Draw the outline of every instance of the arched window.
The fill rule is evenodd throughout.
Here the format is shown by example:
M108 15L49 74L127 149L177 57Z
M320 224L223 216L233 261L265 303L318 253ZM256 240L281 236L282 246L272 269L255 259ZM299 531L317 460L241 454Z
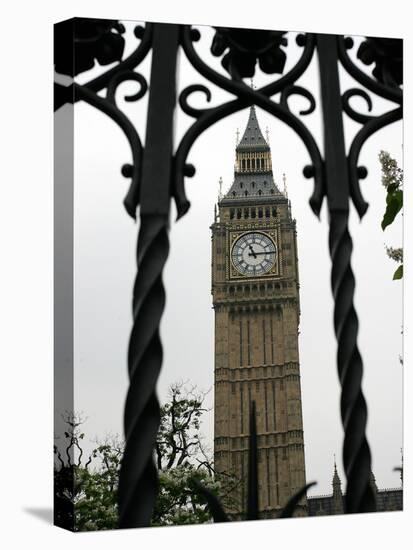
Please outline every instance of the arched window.
M254 190L255 186L255 184L254 180L251 184L251 186Z
M260 190L258 190L258 195L261 196L262 195L262 191ZM261 209L261 213L262 215L262 211ZM262 216L263 215L259 216L262 217Z

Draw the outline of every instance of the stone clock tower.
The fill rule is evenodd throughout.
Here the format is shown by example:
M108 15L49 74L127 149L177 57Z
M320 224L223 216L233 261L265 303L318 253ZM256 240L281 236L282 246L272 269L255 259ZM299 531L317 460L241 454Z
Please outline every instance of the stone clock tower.
M259 127L254 106L250 108L247 127L236 149L236 157L233 183L226 195L220 197L212 231L212 292L215 315L215 411L214 456L216 471L235 475L239 482L234 492L234 500L240 504L226 511L241 519L247 495L249 417L251 402L256 401L258 442L259 508L261 517L274 518L292 495L305 484L305 467L298 344L299 317L300 313L296 229L287 197L277 187L273 178L270 148ZM296 515L307 515L307 504L305 498Z

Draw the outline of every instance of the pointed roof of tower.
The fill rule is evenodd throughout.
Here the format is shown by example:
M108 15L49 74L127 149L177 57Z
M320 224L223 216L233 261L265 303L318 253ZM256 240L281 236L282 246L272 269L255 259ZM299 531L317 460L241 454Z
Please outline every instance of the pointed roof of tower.
M334 456L334 473L332 482L333 486L334 487L341 486L341 481L337 471L336 462Z
M259 200L260 202L278 197L285 199L285 195L281 193L274 181L271 165L271 152L270 147L263 135L259 125L254 105L250 107L248 122L243 135L236 147L236 155L240 165L242 158L242 162L252 162L257 163L246 168L237 167L234 172L234 179L230 188L223 198L224 202ZM268 161L264 168L263 152L267 157ZM251 160L245 160L246 156Z
M375 477L372 471L373 470L370 470L369 481L372 488L374 492L376 492L378 491L378 487L377 486Z
M258 122L255 110L255 106L253 104L250 108L249 116L246 128L243 135L236 148L237 151L254 150L264 150L269 151L270 149L269 145L263 135Z

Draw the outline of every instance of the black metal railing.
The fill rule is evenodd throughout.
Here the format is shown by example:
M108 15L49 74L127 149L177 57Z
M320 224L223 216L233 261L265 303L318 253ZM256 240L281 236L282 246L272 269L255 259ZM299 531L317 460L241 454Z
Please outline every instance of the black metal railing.
M129 142L133 161L121 167L123 176L130 179L130 187L124 202L128 214L135 218L139 205L140 225L137 250L137 272L133 293L133 322L128 351L129 386L124 413L125 451L119 483L119 527L149 526L158 486L157 471L153 459L153 449L159 424L159 408L155 388L162 364L162 345L158 331L166 300L162 276L169 249L168 232L170 198L175 200L179 219L191 207L185 193L184 178L195 175L195 167L186 162L193 143L207 128L229 115L254 104L286 123L302 139L311 161L303 169L304 176L315 180L310 205L317 217L326 197L330 224L329 245L332 264L331 281L334 300L334 324L337 341L337 367L341 388L341 414L344 431L343 461L347 482L345 509L347 513L375 511L375 500L370 484L371 457L366 434L367 409L362 390L363 362L357 345L358 321L353 302L355 281L351 266L352 242L348 227L349 205L352 201L361 219L368 208L358 182L367 175L367 168L358 165L360 152L366 140L379 129L402 118L402 40L366 38L357 51L362 63L375 63L373 77L356 65L347 52L354 46L351 38L325 34L299 34L296 41L302 52L298 62L284 75L286 32L216 28L211 50L215 56L220 56L228 77L214 70L197 53L194 45L201 33L190 26L159 23L136 27L135 34L139 42L135 51L123 61L123 26L117 22L88 19L75 19L56 25L55 71L74 76L90 67L91 60L96 59L103 65L118 60L117 65L86 84L55 85L55 107L83 100L107 115L123 130ZM135 127L116 104L115 93L120 82L134 80L141 86L137 94L124 99L137 102L148 90L146 79L136 69L151 50L152 54L145 142L143 146ZM209 103L212 91L205 84L194 84L185 88L177 98L176 83L177 55L181 49L196 71L210 83L237 96L215 107L201 109L190 106L191 93L202 91ZM318 59L321 94L320 109L324 134L324 147L320 147L302 119L316 109L316 101L311 91L297 84L316 53ZM251 430L249 488L247 519L258 518L255 423L252 417ZM372 99L369 93L392 101L396 108L377 116L358 112L349 103L357 95L365 99L368 109L372 110ZM177 103L194 120L175 150L172 138L173 112ZM253 76L257 62L264 72L282 76L258 89L251 89L242 79ZM343 124L343 113L361 125L346 154ZM201 487L217 522L228 519L215 496ZM339 79L339 64L363 87L341 91ZM297 94L306 98L310 106L296 115L289 109L288 99ZM280 516L288 516L305 493L307 485L287 504ZM279 102L271 98L280 93Z

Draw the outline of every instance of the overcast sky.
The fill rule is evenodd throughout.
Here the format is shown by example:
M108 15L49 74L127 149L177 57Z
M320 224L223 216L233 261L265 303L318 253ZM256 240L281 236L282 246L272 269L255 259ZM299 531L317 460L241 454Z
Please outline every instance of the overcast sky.
M122 415L127 386L126 354L131 324L131 294L135 271L135 249L138 227L125 213L122 204L129 182L120 175L120 166L132 160L126 138L110 119L86 104L77 103L75 112L75 409L89 417L85 429L89 438L103 437L108 433L122 433ZM363 149L360 163L369 167L369 177L361 182L363 194L371 206L361 224L353 208L351 212L351 230L354 241L353 267L357 282L355 303L360 322L359 343L365 366L363 385L369 408L368 437L373 453L373 470L379 487L399 487L400 478L392 469L399 465L402 442L402 369L398 359L402 349L402 284L391 280L396 264L386 257L385 245L401 246L401 220L383 233L380 226L385 204L385 193L380 181L379 150L386 149L402 164L402 130L400 122L373 136ZM297 136L284 124L257 108L257 116L262 130L269 129L275 181L280 185L285 172L293 216L297 219L301 312L299 339L306 467L307 480L319 483L309 494L330 494L334 452L339 472L344 480L341 460L342 430L339 409L339 388L335 360L336 345L332 321L333 301L331 297L327 215L324 205L320 222L312 213L308 205L313 182L302 177L302 167L309 162L307 152ZM220 175L227 190L232 182L236 130L244 131L249 112L243 111L225 119L207 131L196 141L188 160L198 168L195 177L186 181L186 190L192 205L186 217L176 223L174 207L171 218L171 250L164 277L167 293L167 304L161 327L164 350L164 361L158 388L160 400L166 399L168 385L177 380L187 380L205 390L213 387L213 357L214 343L210 264L210 231ZM144 141L146 97L137 103L125 104L118 95L120 105L136 124ZM180 55L179 88L203 81ZM318 100L317 59L298 83L310 89ZM208 54L213 31L204 27L199 50L218 71L220 63ZM322 147L320 113L319 109L304 119ZM295 33L290 33L286 70L297 60L300 50L295 44ZM177 111L176 138L177 143L192 120ZM203 431L212 448L213 431L212 413L204 420ZM211 85L213 106L231 97ZM373 115L391 108L390 103L374 98ZM346 119L346 137L349 141L360 125ZM127 24L127 51L132 50L136 41L131 33L134 24ZM355 85L351 78L341 73L342 91ZM199 107L206 106L203 95L195 93L191 101ZM307 103L304 99L291 99L291 107L296 111ZM258 87L272 78L258 74L254 80ZM120 90L126 94L135 90L135 84L125 83ZM151 61L148 57L139 70L147 75ZM363 101L356 98L353 104L365 112ZM81 81L87 81L98 70L82 76ZM211 407L213 395L208 397Z

